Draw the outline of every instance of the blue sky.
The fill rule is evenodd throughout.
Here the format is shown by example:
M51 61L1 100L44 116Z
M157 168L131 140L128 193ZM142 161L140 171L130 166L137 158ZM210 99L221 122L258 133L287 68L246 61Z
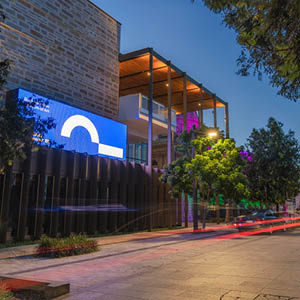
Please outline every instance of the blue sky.
M227 28L221 22L220 16L212 13L199 1L193 4L188 0L93 0L93 2L116 19L122 24L121 35L121 52L125 53L147 47L152 47L159 53L188 74L203 84L213 92L229 103L230 125L231 137L235 138L239 145L245 143L253 128L260 128L266 125L268 118L272 116L283 123L285 130L291 129L296 132L296 136L300 141L300 102L295 103L276 95L277 90L269 85L267 78L260 81L252 76L246 77L241 77L235 74L237 69L236 61L241 49L235 39L235 33ZM218 109L218 124L223 127L223 109ZM212 125L213 118L212 113L208 112L204 114L208 125Z

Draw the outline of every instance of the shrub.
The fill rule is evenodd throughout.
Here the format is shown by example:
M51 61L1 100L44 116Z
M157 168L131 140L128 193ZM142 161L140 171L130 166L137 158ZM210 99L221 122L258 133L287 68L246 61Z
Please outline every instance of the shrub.
M4 285L6 284L0 283L0 300L13 300L15 299L12 293L8 290L7 291L7 287Z
M84 254L94 252L98 250L97 242L94 240L89 240L83 235L71 235L70 237L62 238L55 238L45 237L41 238L39 246L37 253L39 256L46 257L53 257L51 258L70 256Z

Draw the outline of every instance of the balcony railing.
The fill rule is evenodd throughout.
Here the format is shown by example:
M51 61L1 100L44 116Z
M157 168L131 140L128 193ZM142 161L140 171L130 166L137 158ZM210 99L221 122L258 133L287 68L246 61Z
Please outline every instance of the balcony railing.
M153 100L152 105L152 113L153 119L160 121L166 124L168 123L168 110L164 105L157 102ZM139 105L140 111L143 115L148 116L148 98L145 96L140 94L139 101ZM175 110L171 110L171 125L172 127L176 127L176 112Z

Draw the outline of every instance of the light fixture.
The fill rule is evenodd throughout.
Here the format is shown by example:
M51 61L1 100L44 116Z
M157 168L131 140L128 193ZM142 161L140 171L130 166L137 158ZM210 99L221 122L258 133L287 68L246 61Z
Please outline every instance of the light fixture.
M150 76L152 74L149 72L147 72L147 75Z
M217 136L217 132L210 132L209 131L208 136L212 138L212 137L216 137Z

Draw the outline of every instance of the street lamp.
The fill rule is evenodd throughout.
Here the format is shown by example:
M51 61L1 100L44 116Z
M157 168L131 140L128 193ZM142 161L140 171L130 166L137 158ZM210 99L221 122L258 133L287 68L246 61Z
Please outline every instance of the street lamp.
M210 132L209 131L208 136L212 138L217 136L217 132Z

